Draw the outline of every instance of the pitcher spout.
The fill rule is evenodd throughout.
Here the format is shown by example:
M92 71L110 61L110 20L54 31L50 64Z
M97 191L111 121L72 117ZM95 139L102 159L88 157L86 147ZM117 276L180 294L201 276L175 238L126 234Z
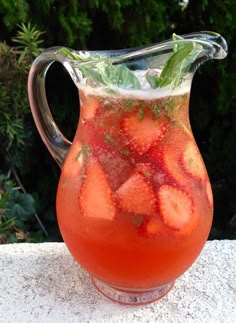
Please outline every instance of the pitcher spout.
M203 31L201 32L197 32L185 34L180 36L173 34L172 38L162 42L154 44L150 46L139 49L130 49L126 54L119 56L119 62L124 61L128 59L135 59L150 55L153 56L158 56L162 54L166 54L170 52L175 51L180 48L191 44L194 46L198 45L199 52L199 56L204 56L207 58L219 59L223 59L227 56L228 52L228 48L226 40L219 34L215 32L207 31Z
M205 55L210 59L223 59L227 56L228 52L228 46L226 40L219 34L215 32L207 31L203 31L199 33L194 33L188 34L181 36L185 39L191 39L192 41L196 41L203 46L203 50L205 51Z

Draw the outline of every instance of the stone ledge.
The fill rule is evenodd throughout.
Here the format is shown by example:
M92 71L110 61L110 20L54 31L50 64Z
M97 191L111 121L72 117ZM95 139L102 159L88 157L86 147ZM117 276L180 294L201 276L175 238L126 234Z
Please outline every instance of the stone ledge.
M158 302L142 307L130 307L117 305L107 300L97 292L91 283L89 276L74 260L63 243L23 244L0 245L0 322L13 323L17 322L70 323L74 322L83 323L123 323L140 322L144 323L161 322L188 323L192 322L211 323L231 323L236 322L236 241L224 240L220 241L211 241L207 242L199 258L187 272L177 280L175 285L171 292Z

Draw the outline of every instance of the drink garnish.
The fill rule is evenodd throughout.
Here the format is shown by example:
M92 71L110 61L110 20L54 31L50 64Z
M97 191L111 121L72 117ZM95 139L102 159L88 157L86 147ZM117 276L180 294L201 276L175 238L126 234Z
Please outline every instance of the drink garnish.
M138 79L134 73L126 66L121 64L117 65L113 65L113 61L110 57L99 55L95 55L87 56L80 52L79 54L66 48L62 48L54 54L61 54L71 59L76 60L80 62L79 69L82 73L84 78L88 78L99 85L115 86L116 87L126 89L140 89L141 87L140 83Z
M126 89L134 89L138 90L142 88L140 81L133 71L128 68L125 64L116 63L116 58L97 54L91 55L85 52L76 52L64 47L55 52L56 55L61 54L70 59L80 62L78 67L84 78L86 78L92 82L92 84L100 86L105 85L109 87L116 87ZM173 52L164 65L160 74L159 74L154 70L150 70L144 75L151 88L161 88L167 86L174 88L178 87L186 74L190 71L191 65L202 52L202 46L198 43L193 41L189 41L175 34L172 37L174 43L173 48Z
M173 34L172 38L175 43L173 47L173 53L165 63L160 75L156 74L158 73L152 74L150 73L146 75L146 78L152 88L156 88L160 87L161 88L166 86L170 86L174 88L178 87L181 83L184 77L190 70L191 65L196 59L202 51L202 46L194 41L188 42L189 41L184 42L184 39L180 36ZM183 42L178 42L182 40Z

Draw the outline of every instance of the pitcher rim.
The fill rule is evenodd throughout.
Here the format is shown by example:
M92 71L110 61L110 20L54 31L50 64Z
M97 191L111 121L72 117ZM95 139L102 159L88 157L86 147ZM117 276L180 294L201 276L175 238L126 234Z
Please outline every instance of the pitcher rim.
M66 57L64 56L67 61L71 62L75 62L78 64L83 64L92 63L89 58L94 55L98 54L113 59L114 64L119 64L128 61L132 59L138 59L158 52L159 51L165 51L169 52L173 47L174 44L189 43L195 42L203 46L203 50L209 58L222 59L226 57L228 53L228 48L227 43L223 37L219 34L215 32L207 31L200 31L181 35L182 39L178 39L174 40L170 39L148 45L137 47L120 49L88 50L78 50L70 49L76 53L83 53L84 55L88 54L88 61L79 62L75 59ZM58 46L54 48L57 49L61 48L63 46ZM101 61L105 58L101 57Z

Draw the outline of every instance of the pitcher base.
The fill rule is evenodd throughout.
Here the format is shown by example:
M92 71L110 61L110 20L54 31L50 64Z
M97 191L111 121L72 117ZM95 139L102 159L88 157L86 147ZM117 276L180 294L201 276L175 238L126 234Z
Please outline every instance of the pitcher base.
M155 302L167 294L171 290L174 285L174 282L169 283L153 289L145 291L133 291L118 289L110 286L101 281L96 278L92 277L93 283L98 291L107 298L117 303L127 305L135 306L139 306Z

